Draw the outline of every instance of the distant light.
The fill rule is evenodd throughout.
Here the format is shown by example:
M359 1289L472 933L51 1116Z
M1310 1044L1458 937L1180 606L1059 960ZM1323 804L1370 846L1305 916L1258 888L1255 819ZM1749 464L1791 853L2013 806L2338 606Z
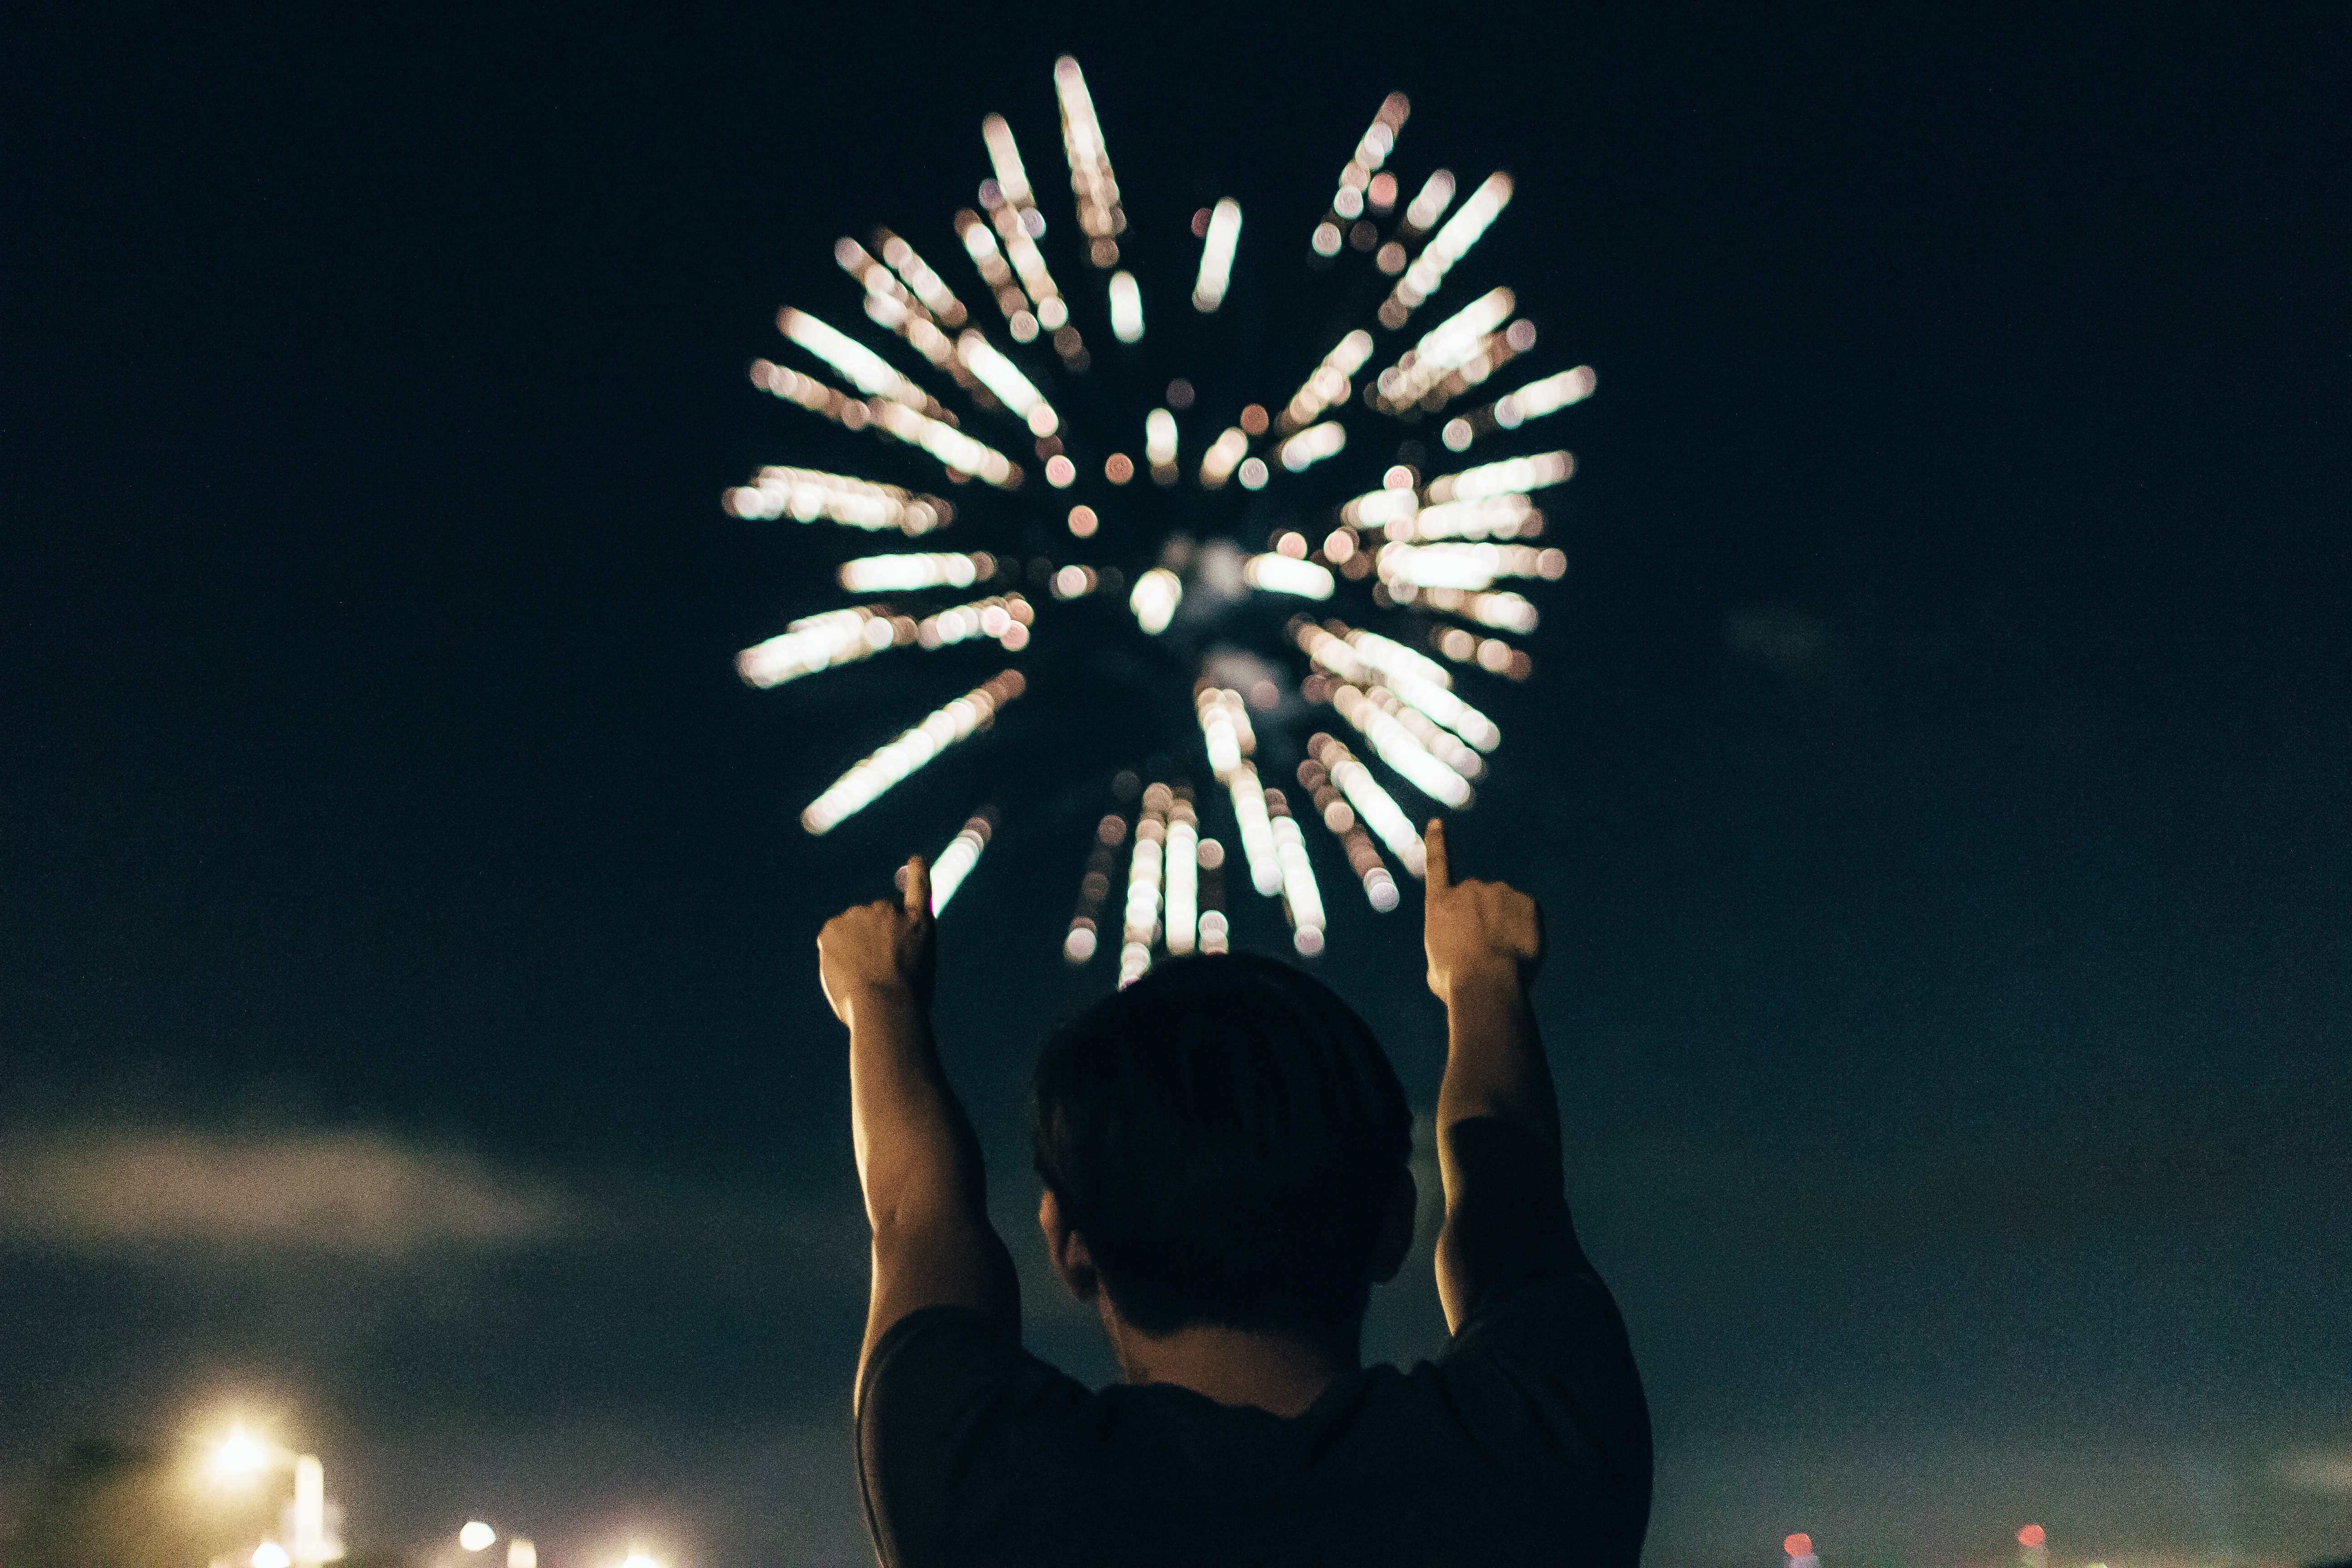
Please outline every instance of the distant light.
M863 409L887 433L907 443L922 447L951 469L974 476L997 488L1010 489L1021 484L1021 470L1002 454L948 424L891 401L878 400L870 405L850 404L851 407Z
M1180 801L1167 828L1165 858L1165 947L1171 956L1192 952L1197 943L1198 912L1198 830L1190 806Z
M1242 222L1240 205L1231 197L1220 199L1211 213L1203 242L1203 248L1192 299L1195 309L1204 313L1213 312L1221 306L1230 284L1232 269Z
M1237 417L1238 424L1246 434L1254 437L1265 434L1270 423L1266 410L1261 405L1252 404L1244 406Z
M650 1556L639 1551L633 1551L624 1563L621 1568L661 1568L661 1564Z
M1228 786L1253 886L1261 896L1272 897L1282 891L1283 873L1264 790L1254 766L1244 762L1232 773Z
M1503 428L1516 428L1527 419L1540 416L1590 397L1597 387L1597 375L1591 366L1583 365L1549 376L1522 387L1496 401L1494 412L1496 424Z
M1336 620L1327 629L1303 618L1294 624L1294 638L1310 659L1342 680L1360 686L1377 686L1433 724L1444 728L1479 752L1493 752L1501 742L1501 733L1493 721L1452 691L1449 673L1416 651L1373 632L1346 629ZM1480 764L1454 750L1451 737L1422 732L1415 737L1465 775L1475 776Z
M1150 945L1160 928L1164 858L1169 824L1162 813L1171 803L1167 786L1155 784L1143 794L1143 812L1139 821L1131 851L1122 928L1121 966L1118 984L1122 988L1139 979L1150 966Z
M1076 538L1088 538L1095 534L1100 522L1093 508L1081 504L1071 508L1067 520L1068 531ZM1064 568L1066 573L1075 568Z
M1058 489L1066 489L1076 482L1076 473L1075 466L1066 456L1057 455L1048 459L1045 468L1045 475L1049 485Z
M1541 533L1545 518L1524 493L1516 492L1476 500L1443 502L1401 519L1383 519L1390 538L1400 541L1415 538L1429 540L1454 538L1482 539L1490 535L1503 538L1533 537Z
M1380 759L1433 800L1458 809L1471 805L1474 790L1457 768L1437 755L1402 721L1364 691L1346 683L1336 683L1330 701L1349 723L1362 732ZM1368 821L1373 821L1370 812L1363 812Z
M211 1465L216 1473L231 1477L249 1475L267 1467L270 1459L270 1449L239 1427L233 1427L230 1436L215 1449Z
M1089 927L1073 927L1066 936L1065 953L1066 961L1075 964L1083 964L1091 959L1097 950L1097 939L1095 931Z
M1130 595L1130 606L1142 630L1154 637L1166 630L1182 597L1181 583L1175 574L1164 568L1153 568L1139 576Z
M858 558L845 563L836 572L841 587L851 592L913 591L936 586L963 587L994 573L994 558L985 553L909 552Z
M933 711L919 723L860 761L821 794L801 815L802 825L812 836L822 836L957 742L991 722L997 710L1024 693L1026 681L1018 670L1006 669L986 684Z
M1384 211L1393 205L1398 189L1397 181L1392 174L1383 173L1375 176L1370 182L1367 192L1368 199L1376 210Z
M1392 585L1401 582L1431 588L1486 589L1499 576L1558 578L1566 573L1566 556L1559 551L1540 551L1532 546L1478 543L1386 544L1379 551L1378 564L1382 578Z
M1375 255L1375 265L1381 273L1393 276L1404 270L1407 261L1407 253L1401 244L1391 241L1381 246Z
M914 494L898 487L820 471L772 465L761 468L751 484L729 489L722 497L722 505L730 514L750 521L790 518L803 524L823 519L869 531L896 530L911 536L945 525L953 518L953 507L936 497Z
M1300 827L1294 817L1284 816L1270 818L1270 826L1286 909L1294 925L1294 946L1303 955L1313 955L1322 952L1326 915Z
M896 270L929 310L946 325L961 325L967 318L967 311L936 272L903 239L885 229L877 231L874 237L884 262Z
M768 689L845 663L863 659L898 642L898 622L870 608L855 607L824 613L792 622L784 633L742 650L737 657L737 670L746 684Z
M1341 247L1343 241L1341 232L1336 224L1327 221L1318 224L1310 238L1310 247L1317 254L1326 257L1336 256Z
M466 1523L458 1533L459 1545L467 1552L479 1552L490 1545L497 1538L494 1529L484 1521L472 1521Z
M1378 311L1381 322L1392 330L1402 326L1413 309L1436 291L1450 268L1473 246L1512 197L1513 184L1508 176L1498 172L1490 176L1430 240Z
M1009 319L1007 330L1016 342L1034 342L1039 334L1040 327L1036 318L1025 308L1014 311Z
M1277 553L1252 556L1244 563L1243 577L1251 586L1261 590L1318 599L1329 599L1335 587L1333 574L1323 565Z
M2044 1529L2041 1525L2030 1523L2020 1529L2016 1536L2021 1545L2031 1548L2043 1546L2046 1539Z
M1425 877L1425 858L1419 829L1360 761L1357 760L1344 744L1328 734L1319 733L1309 739L1308 751L1325 768L1363 821L1385 843L1412 877Z
M1107 458L1105 464L1105 477L1113 485L1124 485L1132 479L1134 472L1134 463L1125 454L1115 452Z
M1344 336L1294 395L1281 416L1280 426L1286 433L1304 427L1317 418L1326 409L1345 400L1352 391L1349 378L1358 372L1374 350L1371 335L1359 329Z
M1166 407L1150 410L1146 418L1146 457L1152 469L1155 482L1164 483L1173 482L1178 449L1178 427L1173 415Z
M1344 447L1346 437L1345 428L1336 421L1328 421L1301 431L1285 441L1279 450L1280 461L1285 468L1293 472L1302 471L1314 463L1335 455Z
M1475 434L1468 420L1456 417L1447 421L1441 431L1441 440L1448 450L1455 452L1465 450L1473 442Z
M1034 609L1017 594L951 607L923 618L915 627L915 640L927 650L950 646L981 636L998 638L1008 650L1016 651L1027 643L1026 626L1034 618Z
M285 1549L274 1541L264 1540L251 1556L252 1568L289 1568L291 1558Z
M984 813L971 816L932 863L930 907L934 917L942 912L974 866L990 840L994 825L991 816Z
M1239 426L1227 427L1211 445L1204 454L1200 471L1200 481L1205 489L1221 488L1247 451L1248 436Z
M1268 481L1270 471L1265 462L1260 458L1253 457L1244 460L1238 468L1236 476L1243 486L1247 489L1255 490L1263 489Z
M1431 175L1419 194L1407 207L1404 221L1407 226L1414 230L1425 230L1433 226L1452 199L1455 189L1455 180L1448 170L1439 169Z
M1567 481L1574 472L1574 456L1564 450L1490 463L1432 480L1425 500L1433 505L1450 501L1484 500L1508 494L1517 494Z
M1799 1531L1788 1535L1783 1542L1784 1552L1788 1556L1798 1557L1811 1554L1813 1550L1812 1540L1807 1532Z
M1201 914L1199 921L1200 951L1204 953L1225 953L1228 950L1229 927L1227 918L1221 910L1207 910Z
M1001 115L990 114L982 120L982 132L996 175L996 182L1005 200L1018 205L1027 205L1033 199L1033 193L1008 124Z
M1083 596L1094 591L1098 582L1097 574L1089 567L1071 563L1059 569L1052 579L1052 592L1056 598L1066 600Z
M1139 287L1130 273L1121 270L1113 274L1109 281L1109 309L1113 334L1120 342L1132 343L1139 341L1144 334L1144 319Z
M1391 579L1391 592L1398 601L1455 615L1496 629L1528 633L1535 631L1540 618L1536 606L1523 596L1513 592L1468 590L1450 587L1420 588L1401 580Z
M1375 384L1381 406L1400 414L1433 393L1441 396L1460 387L1448 377L1469 374L1480 354L1491 346L1490 335L1508 320L1517 301L1511 289L1498 286L1467 305L1428 332L1390 369L1380 374Z
M1026 422L1033 435L1042 437L1055 435L1059 426L1058 418L1039 390L1018 367L986 342L977 331L966 331L957 339L956 353L959 360L1017 416Z
M788 307L780 311L777 323L783 335L823 360L868 395L885 396L919 413L928 411L933 404L919 385L896 370L874 352L806 313Z

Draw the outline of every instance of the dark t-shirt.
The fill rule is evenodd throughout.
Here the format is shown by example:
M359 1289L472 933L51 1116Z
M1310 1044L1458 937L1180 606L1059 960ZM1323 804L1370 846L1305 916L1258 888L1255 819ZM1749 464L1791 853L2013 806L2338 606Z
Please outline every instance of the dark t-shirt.
M1602 1281L1581 1264L1575 1272L1496 1293L1481 1305L1434 1363L1367 1368L1341 1376L1307 1412L1288 1419L1163 1384L1087 1390L962 1308L926 1308L895 1324L876 1346L862 1383L857 1437L865 1508L878 1553L889 1568L955 1564L1397 1564L1637 1563L1648 1512L1653 1463L1646 1409L1622 1321Z

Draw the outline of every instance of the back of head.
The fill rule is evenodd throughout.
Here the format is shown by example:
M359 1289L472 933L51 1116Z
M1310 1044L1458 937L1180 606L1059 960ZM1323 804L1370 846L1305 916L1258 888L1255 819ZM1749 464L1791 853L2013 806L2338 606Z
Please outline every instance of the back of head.
M1364 1022L1321 983L1272 960L1240 954L1171 960L1066 1025L1046 1046L1034 1075L1034 1148L1038 1172L1087 1245L1102 1283L1127 1321L1159 1335L1195 1323L1301 1332L1353 1342L1369 1295L1369 1268L1411 1147L1411 1113L1394 1070Z

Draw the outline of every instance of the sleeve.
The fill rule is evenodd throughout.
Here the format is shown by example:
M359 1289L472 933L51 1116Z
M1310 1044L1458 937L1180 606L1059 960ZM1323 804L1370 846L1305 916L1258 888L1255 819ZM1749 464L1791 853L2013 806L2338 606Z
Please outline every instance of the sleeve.
M991 1496L1001 1489L1004 1443L1024 1416L1082 1389L1056 1369L1030 1354L980 1314L965 1308L940 1305L910 1313L885 1333L869 1357L858 1392L856 1442L862 1501L875 1550L887 1568L906 1568L955 1555L987 1514L1011 1500Z
M1490 1461L1571 1502L1598 1543L1617 1539L1636 1551L1646 1528L1652 1481L1652 1439L1646 1403L1623 1323L1607 1287L1580 1254L1572 1269L1492 1292L1458 1332L1437 1364L1452 1409Z

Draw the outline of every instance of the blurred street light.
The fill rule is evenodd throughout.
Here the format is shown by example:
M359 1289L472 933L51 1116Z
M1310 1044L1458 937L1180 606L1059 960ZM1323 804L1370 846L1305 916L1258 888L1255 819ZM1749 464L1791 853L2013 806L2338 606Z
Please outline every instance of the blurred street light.
M207 1468L218 1480L239 1486L266 1469L291 1470L294 1481L290 1525L291 1549L266 1538L252 1558L253 1568L310 1568L344 1556L342 1544L327 1532L322 1464L317 1456L296 1453L245 1431L241 1425L235 1425L226 1437L214 1447Z
M210 1465L212 1472L221 1479L239 1480L266 1468L271 1463L270 1448L236 1426L233 1426L229 1436L214 1448Z
M495 1531L487 1523L480 1521L470 1521L462 1527L458 1535L459 1545L466 1551L470 1552L482 1551L492 1543L497 1538Z

